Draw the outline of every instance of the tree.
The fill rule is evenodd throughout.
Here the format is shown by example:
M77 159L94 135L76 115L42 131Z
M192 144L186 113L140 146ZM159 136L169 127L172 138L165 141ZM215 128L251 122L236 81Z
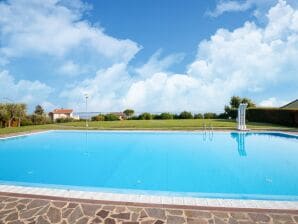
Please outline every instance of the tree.
M140 120L151 120L152 119L152 115L149 113L142 113L139 117Z
M122 112L129 118L134 115L134 110L130 109L127 109Z
M26 105L24 104L16 104L16 115L15 115L18 119L18 127L22 126L21 125L21 119L23 119L26 115Z
M226 112L222 115L228 118L231 117L237 117L237 110L241 102L242 103L247 103L248 107L248 108L255 107L256 107L256 105L251 99L247 98L246 97L242 98L238 96L232 96L230 100L230 104L229 106L225 105L224 110Z
M207 119L213 119L217 118L217 117L216 113L212 113L208 112L210 113L204 113L204 118Z
M226 108L225 106L225 111L229 110L230 109L234 109L239 107L240 103L247 103L248 105L248 107L256 107L256 105L251 99L247 98L246 97L242 98L238 96L232 96L230 102L230 108Z
M4 126L5 128L5 125L9 119L9 115L5 104L0 104L0 126L2 127Z
M180 119L192 119L193 117L192 113L190 112L184 111L180 113L179 116Z
M108 114L106 114L104 118L105 121L115 121L119 120L119 116L115 115L117 114L110 113Z
M194 119L202 119L203 117L204 116L200 113L194 115Z
M173 119L173 114L169 113L161 113L159 117L161 118L159 119L168 120Z
M239 96L232 96L230 100L230 104L231 108L238 108L242 100Z
M37 115L43 115L44 114L44 110L41 105L37 105L35 108L34 114L35 113Z
M96 116L91 117L91 120L94 121L104 121L105 119L105 115L99 114Z
M256 105L251 99L247 98L242 98L241 102L243 103L247 103L248 107L247 105L248 108L256 107Z
M17 104L9 103L6 104L6 108L8 115L8 127L11 127L11 123L16 116L17 114Z

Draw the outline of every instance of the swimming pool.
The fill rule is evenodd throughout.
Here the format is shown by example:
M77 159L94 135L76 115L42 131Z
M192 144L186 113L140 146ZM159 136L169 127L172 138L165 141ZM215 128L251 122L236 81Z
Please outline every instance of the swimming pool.
M258 199L273 200L289 200L298 201L298 136L279 133L204 132L118 132L108 131L104 132L96 131L51 131L37 134L0 140L0 183L13 185L40 186L86 190L95 190L113 192L141 192L147 194L176 195L215 198Z

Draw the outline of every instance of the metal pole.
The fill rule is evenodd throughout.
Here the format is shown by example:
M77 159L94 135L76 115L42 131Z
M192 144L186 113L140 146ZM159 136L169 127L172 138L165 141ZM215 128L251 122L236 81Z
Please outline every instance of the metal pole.
M88 101L88 95L87 94L85 95L86 99L86 127L88 127L88 119L87 115L88 111L88 106L87 108L88 104L87 105Z
M85 94L86 104L86 127L88 127L88 119L87 114L88 110L87 106L88 98L88 94Z

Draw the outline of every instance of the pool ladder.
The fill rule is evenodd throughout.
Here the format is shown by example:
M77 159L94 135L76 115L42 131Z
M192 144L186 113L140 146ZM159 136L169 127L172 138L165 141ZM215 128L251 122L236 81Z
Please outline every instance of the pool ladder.
M204 129L203 134L203 140L205 141L207 138L207 132L208 134L209 140L211 141L213 140L214 132L214 131L213 127L210 122L209 127L208 131L207 129L207 126L204 122L203 127L203 131Z

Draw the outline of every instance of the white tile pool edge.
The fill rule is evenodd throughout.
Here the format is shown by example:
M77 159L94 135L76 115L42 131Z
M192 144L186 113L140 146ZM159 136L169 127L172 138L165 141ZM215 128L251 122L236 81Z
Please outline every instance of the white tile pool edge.
M125 202L146 204L167 205L189 206L208 207L236 208L268 209L289 210L298 210L298 202L294 201L280 201L258 200L251 200L229 199L214 199L204 198L186 197L164 196L153 195L133 194L110 193L102 192L83 191L75 190L59 189L51 188L29 187L18 186L10 185L0 185L0 192L7 193L24 194L31 195L46 196L67 198L76 199L81 199L94 200L116 202Z

